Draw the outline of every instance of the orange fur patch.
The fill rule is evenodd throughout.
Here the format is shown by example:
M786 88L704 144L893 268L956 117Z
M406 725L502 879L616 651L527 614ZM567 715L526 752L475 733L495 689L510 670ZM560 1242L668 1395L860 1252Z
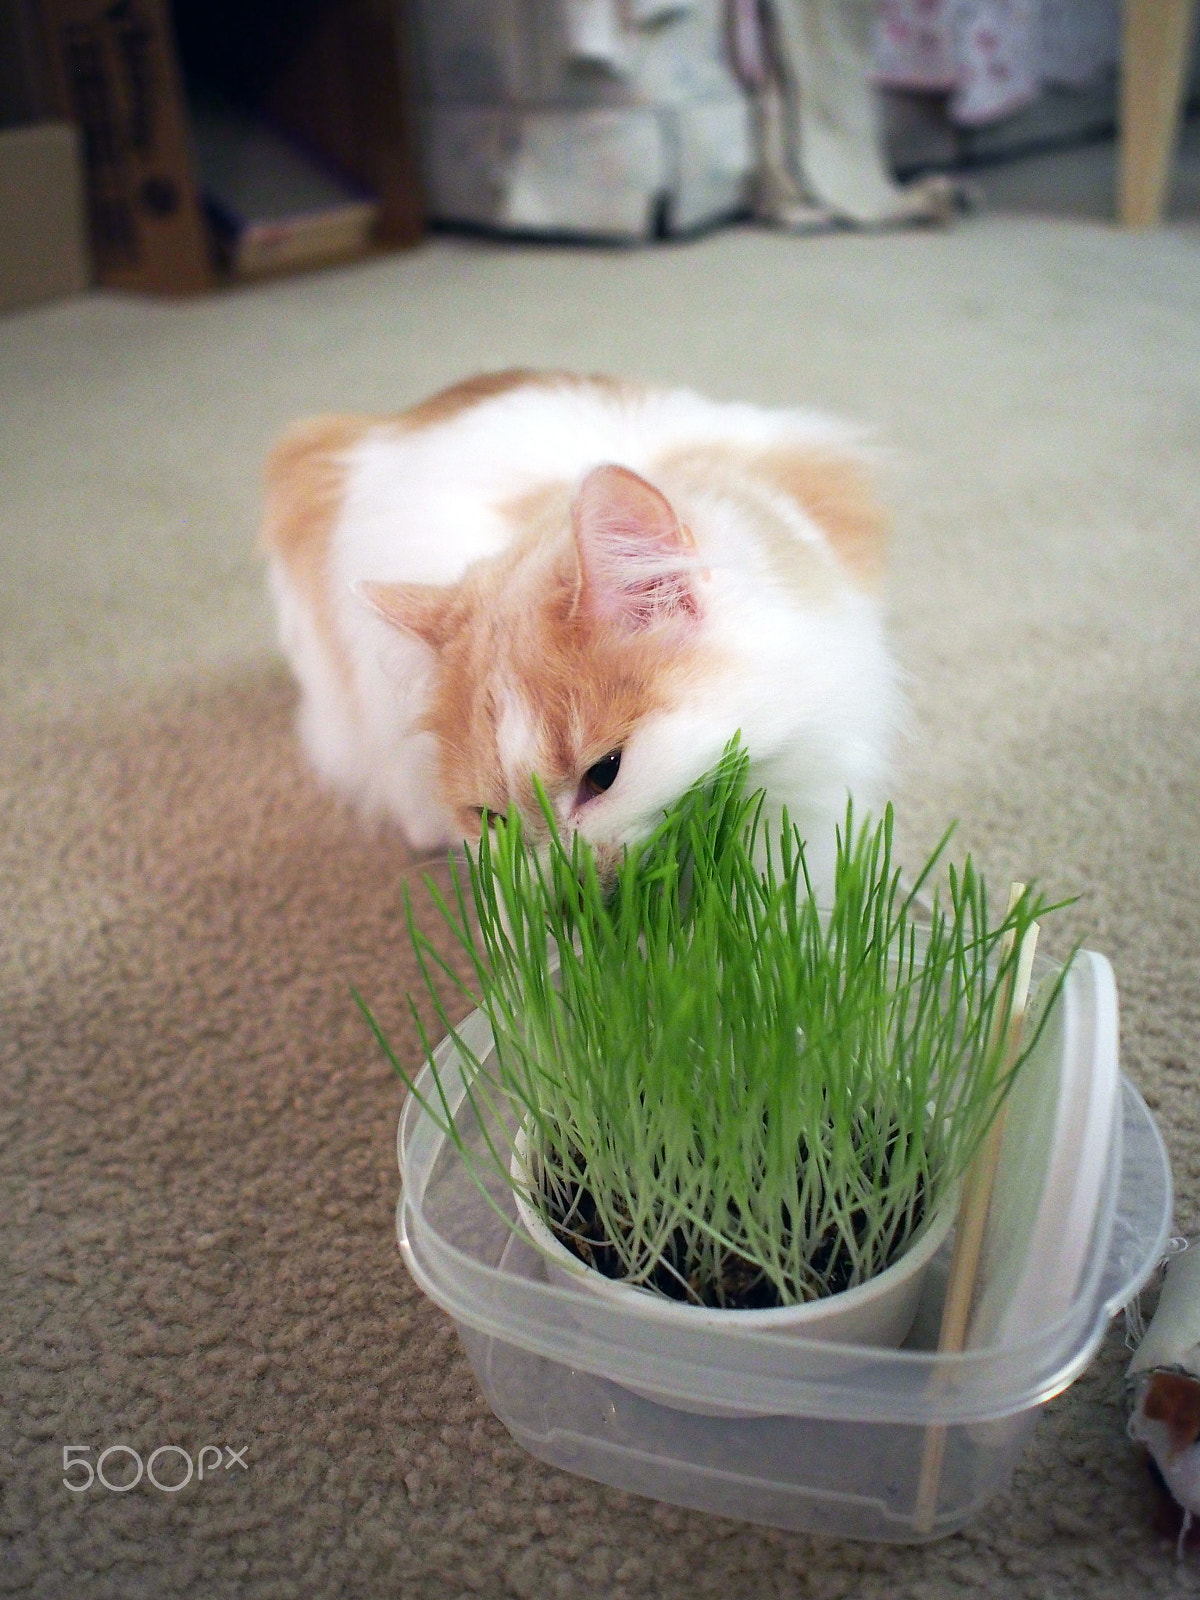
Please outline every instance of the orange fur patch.
M514 368L497 372L475 375L452 385L405 411L395 420L405 428L427 428L447 422L484 401L522 388L535 387L593 386L619 392L625 387L619 381L598 375L582 376L563 371Z
M498 512L511 526L517 539L527 541L542 539L549 541L561 536L570 523L571 487L563 481L543 483L513 499L502 502L497 506Z
M664 454L657 466L668 477L678 475L684 482L728 497L742 494L749 502L757 489L760 514L766 511L761 499L762 490L782 495L796 504L820 529L845 575L865 590L876 589L882 578L886 553L887 518L875 495L868 466L851 455L802 445L765 448L730 444L688 448ZM768 515L760 515L758 532L766 551L783 577L800 590L817 595L827 586L817 565L791 531Z
M457 591L457 585L367 581L356 585L354 590L394 626L416 635L435 650L440 649L446 639Z
M262 536L265 547L280 560L311 611L321 638L348 683L351 670L334 623L328 569L331 539L344 494L347 452L377 424L373 418L357 416L325 416L304 421L289 429L271 452L266 467L267 499Z
M791 496L822 529L839 560L854 579L864 587L873 589L882 580L885 559L888 526L886 516L875 495L868 467L852 456L795 447L778 447L756 455L753 467L771 484Z
M469 570L448 610L437 685L425 724L438 739L443 791L466 834L478 829L477 808L502 811L514 800L540 835L531 778L535 771L552 799L572 799L583 771L611 750L622 746L641 719L676 695L680 680L700 668L699 652L652 628L636 634L609 626L578 603L581 573L570 532L551 542L537 527L500 555ZM511 795L501 753L501 727L514 702L531 721L532 757Z

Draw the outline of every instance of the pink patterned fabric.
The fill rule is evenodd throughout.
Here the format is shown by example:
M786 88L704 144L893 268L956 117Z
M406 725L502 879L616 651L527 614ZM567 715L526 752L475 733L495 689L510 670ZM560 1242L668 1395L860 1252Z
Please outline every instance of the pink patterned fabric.
M1120 0L880 0L875 46L875 81L890 87L950 92L949 112L955 121L974 126L1005 117L1033 100L1045 82L1080 84L1119 58Z

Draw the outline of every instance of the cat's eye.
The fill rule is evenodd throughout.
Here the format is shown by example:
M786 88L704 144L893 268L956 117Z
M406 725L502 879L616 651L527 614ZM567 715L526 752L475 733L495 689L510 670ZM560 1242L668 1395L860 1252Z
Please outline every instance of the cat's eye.
M580 800L593 798L609 790L615 781L620 768L621 758L621 749L611 751L587 769L580 784Z
M501 814L486 806L478 805L470 808L482 826L485 825L489 827L500 818Z

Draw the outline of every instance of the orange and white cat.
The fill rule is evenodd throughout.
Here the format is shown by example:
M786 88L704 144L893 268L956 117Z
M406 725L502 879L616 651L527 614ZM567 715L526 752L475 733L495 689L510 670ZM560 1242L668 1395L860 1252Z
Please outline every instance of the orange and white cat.
M481 819L516 802L534 833L544 832L531 781L542 780L565 832L580 831L609 862L717 759L735 731L750 755L750 786L766 788L773 811L784 805L809 842L810 867L826 884L848 791L864 809L876 803L899 705L878 595L884 532L864 453L848 427L805 411L770 410L592 377L513 371L471 379L394 418L326 417L296 426L269 459L265 537L284 646L301 685L301 737L319 772L366 810L389 814L418 850L478 837Z

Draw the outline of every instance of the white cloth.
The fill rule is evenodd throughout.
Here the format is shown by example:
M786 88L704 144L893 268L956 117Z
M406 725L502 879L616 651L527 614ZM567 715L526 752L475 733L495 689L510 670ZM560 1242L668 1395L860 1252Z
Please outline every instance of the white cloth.
M759 159L755 203L760 217L795 230L808 230L835 222L872 226L919 221L947 221L954 208L955 196L950 180L936 177L905 186L896 184L885 166L875 90L871 81L872 31L877 11L873 0L734 0L731 40L742 79L754 94L759 128Z
M949 114L962 125L978 125L1003 118L1033 101L1045 84L1081 85L1120 59L1120 0L879 0L874 42L875 82L889 87L950 92Z

